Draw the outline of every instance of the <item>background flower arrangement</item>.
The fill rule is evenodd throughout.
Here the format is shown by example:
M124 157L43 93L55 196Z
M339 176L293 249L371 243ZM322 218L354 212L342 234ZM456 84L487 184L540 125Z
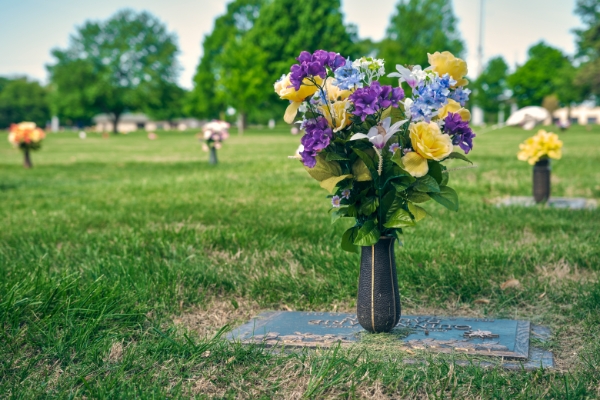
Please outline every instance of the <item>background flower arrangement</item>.
M298 154L309 174L331 193L332 221L346 217L355 219L355 225L344 233L341 244L344 250L356 252L358 246L369 246L378 242L381 237L398 237L404 227L412 226L428 214L420 205L432 199L451 210L458 211L458 198L456 192L448 186L449 176L443 161L453 158L469 161L464 154L453 151L456 145L467 154L472 148L475 135L469 127L470 112L463 108L471 92L466 88L467 63L448 52L429 54L429 67L423 70L421 66L396 66L397 71L387 76L400 78L398 87L383 85L378 81L385 74L384 60L365 57L355 60L346 59L336 53L318 50L313 53L302 52L288 74L283 76L274 85L276 93L283 99L291 101L283 117L289 124L301 113L300 127L305 131Z
M518 154L518 159L522 161L526 161L531 165L535 165L538 161L550 158L553 159L560 159L562 155L561 149L562 151L563 142L559 139L557 134L543 130L539 130L537 134L527 139L519 146L520 150Z
M38 128L34 122L22 122L18 124L11 124L9 131L8 140L13 146L22 150L24 154L24 168L31 168L32 166L30 155L30 150L39 150L41 147L41 142L45 137L45 133L42 129Z
M210 152L209 161L212 164L217 164L216 150L221 149L223 141L229 138L229 134L228 129L230 128L230 124L224 121L214 120L204 125L202 136L204 142L202 147L204 152Z

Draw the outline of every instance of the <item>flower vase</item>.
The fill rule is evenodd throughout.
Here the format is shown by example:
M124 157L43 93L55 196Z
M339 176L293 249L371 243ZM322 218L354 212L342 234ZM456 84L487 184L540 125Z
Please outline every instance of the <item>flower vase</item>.
M397 279L394 252L394 246L395 238L389 237L381 237L377 243L371 246L362 246L361 251L361 259L357 306L357 315L359 324L366 330L373 333L389 332L397 325L401 315L401 307Z
M550 180L551 173L550 160L546 158L536 162L533 168L533 194L535 202L538 203L546 202L550 196L551 185Z
M209 164L214 165L215 165L218 163L217 154L217 150L213 145L211 148L210 146L209 157Z
M25 146L24 148L23 146L24 160L24 165L23 163L24 168L28 169L32 168L32 164L30 156L30 151L29 147Z

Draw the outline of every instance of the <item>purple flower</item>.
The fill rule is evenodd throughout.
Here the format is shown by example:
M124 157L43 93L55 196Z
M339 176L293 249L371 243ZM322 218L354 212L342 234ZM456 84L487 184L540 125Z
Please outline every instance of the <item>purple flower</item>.
M299 90L304 78L318 76L323 79L325 79L327 75L327 71L325 67L329 67L333 71L342 66L345 65L345 58L336 53L332 52L328 52L324 50L318 50L311 54L305 50L301 52L297 59L299 63L291 66L290 80L296 91Z
M346 199L349 199L351 194L351 190L349 189L344 189L342 192L342 197Z
M326 148L329 144L333 136L333 132L327 121L324 117L319 116L316 120L308 120L303 124L306 134L302 137L301 142L304 147L303 151L300 154L303 164L312 169L316 164L316 157L318 152Z
M449 113L444 122L444 131L452 137L452 141L454 145L458 145L467 155L473 147L473 138L476 136L469 126L467 121L462 120L459 114Z
M393 155L397 149L398 150L400 147L400 145L398 143L394 143L390 145L389 150Z
M393 88L390 86L381 86L379 82L375 81L370 86L362 88L358 88L349 98L354 105L354 109L353 114L361 117L361 120L364 121L368 115L373 115L380 109L384 109L390 107L398 107L398 102L404 98L404 91L400 88Z
M406 154L413 151L413 150L409 148L405 148L402 150L404 155L405 154Z
M341 200L339 196L336 195L332 197L331 202L333 207L339 208L340 206L340 202Z

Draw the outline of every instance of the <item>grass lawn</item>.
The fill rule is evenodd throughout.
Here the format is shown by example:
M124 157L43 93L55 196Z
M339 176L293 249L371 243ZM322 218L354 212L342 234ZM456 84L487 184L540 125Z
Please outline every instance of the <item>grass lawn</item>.
M192 132L159 133L159 139L151 142L142 132L105 138L93 133L81 141L75 133L49 134L41 151L33 153L34 170L23 170L21 154L2 139L0 146L0 398L151 398L180 397L269 398L330 397L349 398L414 397L455 398L600 398L600 209L575 211L543 208L495 207L493 200L507 195L531 195L531 166L515 159L519 143L533 133L511 128L479 134L471 157L479 168L453 172L450 184L460 194L460 212L454 213L428 202L424 206L434 216L405 231L404 246L396 251L403 312L527 319L553 328L553 339L545 345L555 352L557 369L527 372L454 365L461 356L422 355L427 363L405 364L401 360L412 355L372 347L279 353L257 346L239 346L214 336L222 326L238 324L265 309L325 310L352 311L355 304L360 256L343 252L339 247L343 224L330 226L326 194L298 163L285 157L294 153L299 140L283 128L273 131L251 130L241 138L234 133L219 153L220 165L211 167ZM600 128L575 127L560 136L565 144L562 160L553 163L553 195L600 199ZM499 285L511 278L520 280L519 287L501 290Z

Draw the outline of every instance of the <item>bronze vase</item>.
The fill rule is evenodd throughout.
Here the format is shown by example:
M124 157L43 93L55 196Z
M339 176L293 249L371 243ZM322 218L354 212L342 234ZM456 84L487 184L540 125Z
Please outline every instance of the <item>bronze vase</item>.
M545 202L550 198L551 184L550 180L551 172L550 160L548 158L537 161L533 168L533 194L535 202L539 203Z
M375 245L361 247L361 261L357 305L357 313L358 321L363 328L371 333L389 332L395 327L401 317L401 308L396 271L394 252L394 246L395 238L387 237L382 237Z

